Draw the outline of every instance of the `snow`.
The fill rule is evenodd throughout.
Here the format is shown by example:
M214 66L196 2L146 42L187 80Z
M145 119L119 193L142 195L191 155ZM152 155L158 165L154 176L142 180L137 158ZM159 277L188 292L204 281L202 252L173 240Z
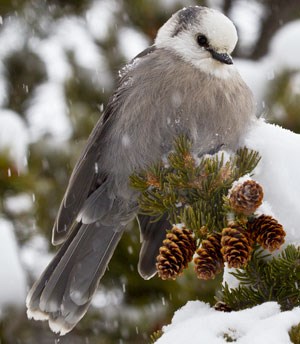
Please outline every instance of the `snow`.
M48 31L52 34L47 38L41 39L36 37L32 37L29 42L30 49L39 56L44 61L49 79L58 82L65 82L68 78L72 76L72 71L68 55L71 52L76 64L89 73L89 78L93 78L95 83L102 87L112 87L112 79L107 62L104 57L101 49L96 43L90 31L90 27L86 21L81 18L73 16L74 17L66 17L49 25ZM89 10L90 16L92 15L92 9ZM96 73L97 78L93 77Z
M259 152L261 160L254 171L252 177L246 176L241 178L238 182L242 182L246 179L252 179L258 182L263 187L264 195L263 203L256 211L257 215L265 214L274 217L278 222L282 224L286 233L285 242L281 249L273 254L277 254L289 244L300 245L300 234L299 230L300 216L298 199L300 194L300 161L299 157L300 145L300 135L292 132L277 125L268 123L263 119L259 119L253 125L245 137L242 145ZM236 288L238 285L238 280L230 273L236 269L230 269L225 265L223 280L223 284L226 282L230 288Z
M0 262L1 260L0 269L0 311L7 306L24 306L26 291L26 279L24 271L19 258L19 250L15 236L13 225L7 220L1 217L0 218L0 241L1 245L0 254Z
M202 343L208 343L212 344L225 343L224 335L235 339L237 343L248 344L272 343L276 344L289 343L288 329L299 323L300 307L295 308L291 311L281 312L278 304L273 302L265 303L256 307L236 312L226 313L217 311L200 301L189 302L180 310L175 313L171 324L163 328L164 335L157 340L157 344L193 343L198 336ZM300 187L300 161L299 157L300 145L300 135L294 133L279 126L265 122L264 119L258 119L251 127L241 144L260 153L261 160L253 173L252 179L260 183L264 190L264 201L257 211L258 214L262 213L273 216L283 225L286 232L286 244L293 244L300 245L300 233L298 229L300 221L299 203ZM230 288L238 287L238 281L229 273L235 270L225 266L223 281L228 283ZM240 181L250 178L249 174L243 177Z
M31 140L34 142L42 138L43 136L48 135L57 140L65 140L69 138L72 132L71 127L70 118L68 115L68 110L63 87L60 83L52 82L48 82L38 86L35 90L33 97L30 102L26 115L28 119Z
M15 163L19 171L25 171L27 164L27 152L29 141L29 136L27 128L25 123L21 117L18 114L11 110L5 109L0 109L0 152L7 152L9 156Z
M15 15L0 17L1 30L0 35L0 152L7 151L21 172L25 170L27 165L28 145L47 136L58 142L70 139L72 130L64 87L66 82L75 75L75 70L70 62L70 55L74 60L74 64L88 74L87 78L97 87L110 88L112 84L112 77L100 44L106 42L111 32L117 32L117 43L120 53L126 60L130 60L151 43L144 35L131 25L119 2L115 0L94 0L83 17L75 16L66 16L59 20L47 21L41 17L40 28L44 33L38 37L34 31L28 40L29 23ZM176 312L171 325L165 327L163 337L156 343L191 343L198 339L205 343L224 343L224 333L234 337L238 343L289 343L287 330L299 321L299 307L289 312L280 313L277 303L268 303L244 311L228 313L217 312L202 302L189 302L180 310ZM300 189L300 163L298 158L300 149L300 136L282 128L259 120L251 129L243 142L247 147L257 150L263 157L255 172L253 178L263 185L265 195L263 204L257 212L274 216L284 227L287 233L286 243L300 244L300 233L298 229L300 221L299 201ZM37 234L20 249L17 244L12 223L0 217L0 236L2 260L0 267L0 308L9 304L24 304L26 285L24 267L37 278L54 255L48 253L48 244L45 238ZM285 70L300 69L299 49L300 20L295 20L278 31L272 39L268 54L258 61L235 59L235 63L244 79L252 90L258 105L258 114L265 110L265 99L275 77ZM41 84L37 85L26 101L25 122L22 115L5 108L8 103L9 82L5 68L5 59L16 52L21 51L28 44L29 49L45 63L46 77ZM256 1L236 1L230 16L239 28L241 48L251 49L259 36L260 20L263 15L263 7ZM30 211L33 205L30 195L23 193L5 198L4 209L14 215ZM97 308L105 308L105 312L114 309L117 314L124 294L106 291L97 293L92 305ZM165 11L179 4L190 5L192 1L180 0L158 0ZM290 92L299 96L300 90L300 73L291 78ZM224 279L233 287L237 286L237 281L230 276L231 269L225 269ZM116 17L121 15L127 26L116 27ZM215 7L223 3L219 0L210 0ZM124 145L131 144L125 135L122 139ZM180 104L178 96L174 94L174 102Z
M130 138L128 134L124 134L121 139L121 143L123 146L127 148L130 147L131 143L131 142Z
M61 43L66 49L74 53L74 57L77 63L84 68L91 68L91 66L95 66L99 61L99 52L96 46L88 33L83 21L76 18L68 17L61 19L56 25L54 37L61 42Z
M129 27L125 27L121 29L120 28L118 35L118 39L120 50L122 54L126 59L126 60L130 60L136 56L138 54L149 46L149 42L147 38L141 33L136 31L135 29Z
M270 81L270 77L274 72L274 67L272 62L267 57L259 61L252 61L244 59L234 59L234 62L240 74L243 79L247 84L253 93L257 106L257 114L261 116L261 113L265 111L265 101L266 95Z
M272 85L274 79L283 72L287 71L300 70L300 60L298 57L300 53L300 45L294 43L297 42L300 35L300 20L296 20L282 27L271 39L269 53L258 61L252 61L245 59L235 59L234 62L242 77L253 92L258 105L258 115L265 111L265 100ZM292 88L291 92L296 92Z
M26 33L26 27L21 19L12 16L5 18L4 23L1 27L0 38L0 60L1 60L11 55L15 52L21 50L24 46L26 38L25 31Z
M32 238L25 243L20 250L20 254L21 260L26 270L30 272L34 277L34 278L38 278L44 270L53 257L54 255L48 251L49 247L47 239L39 234L35 233Z
M243 344L263 344L268 343L277 344L290 343L288 332L291 326L299 324L300 308L296 307L292 311L280 312L280 306L274 302L268 302L252 308L236 312L227 313L214 310L209 305L199 301L190 301L186 305L176 312L170 325L163 327L163 336L154 343L159 344L167 344L198 343L221 344L230 341L225 339L228 336L238 343Z
M265 13L263 5L257 1L244 1L238 0L232 8L229 14L230 19L232 20L237 27L239 35L239 45L246 53L249 49L251 51L252 46L256 43L260 33L261 21Z
M259 119L253 126L245 138L244 142L246 146L259 152L262 158L254 172L253 178L261 184L264 190L264 200L269 205L274 216L284 227L287 234L286 239L287 244L296 242L300 245L300 233L298 229L300 221L299 201L300 189L300 161L299 157L300 145L300 135L276 125L267 123L263 119Z
M31 50L39 56L45 64L47 75L50 80L55 82L62 83L68 80L72 75L72 71L70 66L67 60L67 57L64 51L63 47L57 39L53 37L41 40L37 38L30 39L30 46Z
M67 17L62 19L55 25L54 36L64 48L66 52L72 52L76 63L92 75L96 72L102 77L98 79L102 87L111 87L111 77L108 65L100 49L96 44L89 32L85 21L80 18L74 17Z
M294 43L298 41L300 34L300 20L296 20L286 25L280 30L276 33L271 41L270 48L270 54L274 63L276 64L276 69L287 69L291 70L300 68L299 51L299 45Z
M4 208L12 214L16 215L29 212L32 208L33 204L32 196L26 193L21 193L16 195L7 197L4 200Z
M120 306L124 299L124 293L119 289L115 288L106 290L103 286L101 290L97 291L92 300L92 305L96 308L102 309L108 307L120 307Z
M107 38L112 27L115 23L115 17L120 8L119 4L113 0L104 0L102 1L93 1L89 9L87 10L86 15L87 26L94 38L100 40L98 41L103 41Z

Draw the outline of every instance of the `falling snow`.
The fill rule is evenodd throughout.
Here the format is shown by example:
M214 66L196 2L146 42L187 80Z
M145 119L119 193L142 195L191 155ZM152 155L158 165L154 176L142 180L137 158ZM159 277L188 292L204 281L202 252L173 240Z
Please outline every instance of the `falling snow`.
M84 18L68 16L54 23L47 28L49 36L43 38L34 36L27 42L28 25L20 18L13 16L8 18L0 16L0 150L7 153L16 166L19 173L26 173L29 144L50 136L52 141L60 143L69 139L73 133L64 85L72 77L74 72L70 66L69 59L70 53L74 58L76 64L85 70L88 76L100 93L112 87L113 78L109 71L109 62L105 58L101 46L94 41L103 42L115 24L115 20L121 9L119 2L114 0L92 1ZM190 302L175 314L172 323L164 328L164 336L156 342L161 344L194 342L199 333L205 343L224 343L223 336L227 334L240 343L288 343L287 330L290 326L299 322L300 311L297 307L293 311L280 313L277 303L269 303L247 310L235 313L218 313L202 302ZM256 149L264 156L253 177L263 185L265 192L265 201L259 211L274 215L284 225L287 232L286 243L300 243L298 226L300 219L298 200L300 192L300 167L297 158L300 148L300 136L261 121L248 133L244 143L250 148ZM1 262L9 262L9 270L5 264L0 265L1 284L0 289L0 306L15 304L23 305L26 291L26 271L37 277L42 271L53 256L48 251L48 244L44 237L37 235L19 249L15 235L15 229L10 221L0 217ZM268 55L257 61L235 60L238 69L254 93L258 106L258 113L264 112L266 95L273 81L282 71L300 69L299 49L300 23L299 19L281 28L272 39ZM22 50L26 45L30 51L38 56L44 64L46 71L46 78L33 90L25 83L20 85L28 96L24 118L15 111L8 109L8 90L10 86L5 67L5 59ZM241 46L249 50L256 41L259 33L259 22L263 13L259 2L239 2L230 15L238 24L241 37ZM145 35L129 24L119 30L116 42L124 58L129 61L151 43ZM112 320L120 311L126 289L126 281L122 281L121 289L100 290L91 303L96 308L106 312ZM16 196L7 196L3 202L3 206L8 213L16 215L31 211L35 200L35 194L22 193ZM166 301L163 297L158 303L146 306L144 310L155 318L157 311L165 307ZM134 309L129 307L122 310L124 318L129 317L132 322L137 321L142 315ZM296 73L291 80L289 87L296 95L300 95L300 73ZM121 78L140 61L136 59L127 65L119 72ZM168 0L159 0L162 6L169 8L178 3L186 3L186 1ZM181 102L180 94L174 92L172 99L173 107L179 107ZM230 269L226 269L224 278L233 288L238 281L229 278ZM131 142L129 135L124 135L121 139L122 146L129 147ZM284 111L278 105L277 116L285 116ZM12 177L14 171L10 168L5 171L8 177ZM104 112L104 104L99 104L99 112ZM132 254L133 248L129 245L127 253ZM166 124L173 124L169 117ZM118 328L119 323L109 324ZM99 173L97 163L94 172Z
M128 134L124 134L126 135L123 135L121 141L123 146L127 148L128 147L130 146L131 142L130 138Z

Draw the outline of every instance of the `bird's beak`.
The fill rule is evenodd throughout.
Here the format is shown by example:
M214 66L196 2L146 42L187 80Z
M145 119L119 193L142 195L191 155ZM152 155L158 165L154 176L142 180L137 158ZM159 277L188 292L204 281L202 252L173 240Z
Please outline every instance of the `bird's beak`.
M232 58L229 54L223 53L218 53L214 50L212 49L208 49L208 50L211 54L214 59L218 61L229 65L234 63L233 62Z

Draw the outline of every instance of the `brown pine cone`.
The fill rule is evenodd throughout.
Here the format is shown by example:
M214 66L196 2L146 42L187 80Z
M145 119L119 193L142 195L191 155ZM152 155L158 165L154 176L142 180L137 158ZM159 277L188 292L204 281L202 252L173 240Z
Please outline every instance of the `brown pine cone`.
M185 228L181 228L174 226L171 231L167 233L166 238L163 242L163 246L160 247L159 254L156 259L157 261L156 266L158 273L159 277L164 280L169 279L176 279L177 276L181 274L191 260L196 249L196 244L193 232Z
M235 186L230 193L229 198L229 204L234 212L243 214L248 216L255 212L256 209L262 204L263 196L263 190L261 186L256 182L252 180L248 180Z
M198 248L196 252L198 256L194 258L195 268L196 273L198 278L206 280L214 279L216 275L223 269L223 258L221 252L221 235L218 233L214 233L216 234L209 235L206 240L203 240L200 248Z
M237 225L233 227L224 228L222 232L221 245L222 246L221 251L225 262L227 262L229 268L240 268L246 265L248 261L249 261L251 257L252 247L252 241L248 232L245 231L243 227Z
M260 215L260 216L251 221L248 221L247 226L248 231L250 232L253 239L254 240L265 249L268 249L271 253L275 250L280 248L283 243L284 243L286 234L281 224L279 224L277 220L270 216L264 215Z
M218 301L214 306L214 309L218 311L229 312L233 311L232 310L226 303L222 301Z

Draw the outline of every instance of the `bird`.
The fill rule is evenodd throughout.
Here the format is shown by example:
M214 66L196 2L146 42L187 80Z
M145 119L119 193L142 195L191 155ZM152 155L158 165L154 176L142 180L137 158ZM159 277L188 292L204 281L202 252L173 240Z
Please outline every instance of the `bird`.
M86 313L110 260L125 229L134 219L138 219L141 236L141 246L138 267L139 274L145 279L149 279L156 274L156 257L170 224L166 216L155 222L150 216L138 214L138 191L130 187L129 178L132 174L145 169L161 160L172 148L175 138L185 134L193 143L193 151L199 156L216 153L221 149L237 150L243 136L255 118L255 106L252 93L237 71L231 55L238 40L236 28L230 19L217 10L200 6L189 6L178 11L159 29L153 44L139 54L121 70L115 89L108 102L105 110L92 131L71 175L53 227L52 243L61 247L29 292L26 301L28 317L37 320L48 320L51 331L63 335L71 331Z

